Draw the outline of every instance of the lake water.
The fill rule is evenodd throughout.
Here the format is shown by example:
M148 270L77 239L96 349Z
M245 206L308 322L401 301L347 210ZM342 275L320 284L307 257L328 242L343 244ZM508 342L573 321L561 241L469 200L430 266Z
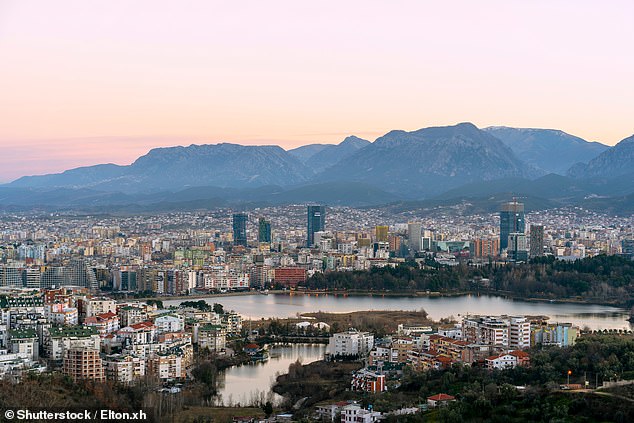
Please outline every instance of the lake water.
M269 348L270 356L269 360L265 362L247 364L229 368L220 374L218 383L219 395L216 399L216 405L233 406L238 404L245 405L261 402L270 401L277 406L283 398L270 390L278 374L287 374L289 365L299 359L304 365L322 359L326 350L326 345L320 344L294 344L289 346L275 345Z
M628 312L620 308L600 305L550 302L546 301L533 302L517 300L503 297L486 295L468 295L453 297L405 297L383 296L346 296L327 294L312 295L302 294L271 294L264 295L227 296L208 298L207 303L220 303L228 310L235 310L247 319L257 319L273 317L280 318L295 317L302 313L319 311L341 313L368 310L425 310L431 319L438 320L452 316L457 319L461 316L467 314L500 315L542 315L549 316L551 322L570 322L583 328L587 327L593 330L604 329L624 329L633 330L634 326L627 321ZM168 300L163 302L166 306L179 304L182 300Z

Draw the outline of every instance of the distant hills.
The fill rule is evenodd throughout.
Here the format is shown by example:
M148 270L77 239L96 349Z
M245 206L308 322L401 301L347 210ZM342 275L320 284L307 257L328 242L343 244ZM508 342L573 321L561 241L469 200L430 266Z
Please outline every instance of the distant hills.
M96 212L108 211L115 212L142 212L184 210L239 206L249 206L260 207L269 205L292 204L300 204L316 202L332 205L363 206L375 206L398 201L403 199L396 195L366 184L353 182L327 182L293 187L282 187L270 185L254 188L224 188L209 186L194 187L174 192L168 191L128 194L121 192L107 192L84 188L24 188L0 186L0 210L60 209Z
M339 144L335 145L313 144L304 146L288 151L289 153L297 158L314 172L318 173L332 166L361 149L371 144L369 141L353 136L349 136Z
M611 178L626 175L634 174L634 135L621 141L613 147L606 150L590 160L586 163L579 163L572 167L568 172L569 175L577 178Z
M498 139L469 123L462 123L454 126L426 128L411 132L401 131L392 131L355 153L343 158L337 163L315 177L320 180L348 180L368 183L380 186L389 191L412 198L428 197L474 181L486 181L509 177L536 177L540 173L524 163L507 147Z
M188 187L209 185L239 188L254 186L294 184L308 181L312 173L302 163L280 147L276 146L245 146L234 144L223 143L212 145L195 145L153 149L128 166L103 165L78 168L59 174L23 177L11 183L14 187L87 188L108 191L121 191L129 193L165 190L181 190Z
M411 132L394 130L372 142L351 135L337 145L311 144L287 151L277 146L245 146L227 143L153 149L128 166L104 164L73 169L57 174L23 177L0 187L0 209L11 210L34 208L105 209L134 212L222 207L236 205L256 205L316 202L333 205L371 206L390 203L397 208L437 206L442 207L459 204L484 204L494 201L493 207L514 195L528 197L536 207L552 207L564 205L581 205L606 209L610 198L615 200L607 209L617 213L627 213L634 199L634 135L613 147L584 140L557 130L498 127L479 129L471 123L461 123L453 126L425 128Z
M569 168L578 163L586 163L608 149L609 147L600 143L587 141L559 130L546 129L516 128L498 126L485 128L485 131L499 139L506 145L520 158L528 164L547 173L553 173L565 175Z

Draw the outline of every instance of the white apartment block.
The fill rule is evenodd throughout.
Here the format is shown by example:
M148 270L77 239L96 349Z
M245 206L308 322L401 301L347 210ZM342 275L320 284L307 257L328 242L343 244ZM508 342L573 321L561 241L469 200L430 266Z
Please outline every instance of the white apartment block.
M186 378L185 367L182 362L182 357L175 355L156 355L149 359L148 360L148 373L156 376L162 380Z
M144 358L132 356L111 355L106 357L103 362L107 379L126 384L131 383L145 376L146 372L146 362Z
M524 349L530 347L530 323L524 316L464 316L462 323L462 334L463 340L475 344L486 345L505 348L516 349Z
M243 272L225 265L223 266L212 266L210 269L203 271L200 280L201 287L208 289L222 291L240 289L248 289L250 280L249 273Z
M78 318L79 316L77 308L72 307L68 307L64 304L57 303L55 304L45 304L45 316L48 322L56 325L65 326L73 326L78 324Z
M82 302L82 318L84 318L107 313L117 313L115 300L110 299L106 298L83 298L79 300Z
M526 317L511 317L509 323L509 349L525 349L530 347L531 343L531 332L530 323Z
M185 326L185 321L183 316L169 314L158 317L154 319L154 323L159 333L174 332L179 332L184 330Z
M226 331L224 327L220 325L204 324L198 328L198 345L200 349L208 348L211 351L220 351L226 347Z
M15 354L24 355L29 357L33 360L38 360L39 356L39 348L38 337L34 329L25 329L23 330L13 330L9 332L10 336L9 344L11 352Z
M344 356L349 355L367 356L374 346L374 335L368 332L361 332L352 328L347 331L335 334L330 338L327 352L333 356L342 355Z
M341 423L372 423L380 421L382 418L382 414L379 412L375 412L371 410L367 410L362 408L356 404L351 404L344 407L341 411Z
M65 351L74 348L85 348L100 351L101 343L101 339L95 328L81 327L62 327L60 328L49 328L45 341L45 350L48 357L53 360L63 360Z

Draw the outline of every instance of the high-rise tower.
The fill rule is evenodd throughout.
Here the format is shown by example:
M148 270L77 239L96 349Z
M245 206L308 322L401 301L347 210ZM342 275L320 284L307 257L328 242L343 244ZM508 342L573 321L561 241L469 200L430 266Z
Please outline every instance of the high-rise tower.
M380 225L375 227L375 238L376 242L388 242L388 238L389 226L385 225Z
M247 227L248 215L245 213L237 213L233 215L233 229L234 245L247 246Z
M530 228L530 254L529 254L531 258L536 257L543 256L544 238L544 226L540 225L531 225Z
M515 201L502 204L502 209L500 213L500 251L508 248L509 235L513 233L525 233L525 223L524 204Z
M270 243L271 241L271 227L270 222L266 221L262 216L259 220L258 237L258 241L261 243Z
M422 250L422 225L419 223L409 222L407 231L408 237L408 247L413 251L417 252Z
M312 247L314 244L314 236L315 232L324 231L325 229L325 219L326 215L325 206L307 206L307 247Z

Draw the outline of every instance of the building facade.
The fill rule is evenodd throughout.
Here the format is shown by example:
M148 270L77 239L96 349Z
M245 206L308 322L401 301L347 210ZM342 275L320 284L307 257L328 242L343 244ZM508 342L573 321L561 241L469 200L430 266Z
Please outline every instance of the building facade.
M525 233L525 221L524 204L514 201L502 204L502 209L500 213L500 251L504 250L508 248L509 236L512 233Z
M530 258L544 256L544 226L540 225L530 225L530 250L529 254Z
M325 223L326 213L325 206L318 206L315 205L307 207L307 247L312 247L315 243L314 236L315 232L321 232L325 231Z
M263 243L271 243L271 225L268 221L263 218L260 218L258 224L258 242Z
M237 213L233 215L233 239L234 245L247 246L247 229L248 215L245 213Z

